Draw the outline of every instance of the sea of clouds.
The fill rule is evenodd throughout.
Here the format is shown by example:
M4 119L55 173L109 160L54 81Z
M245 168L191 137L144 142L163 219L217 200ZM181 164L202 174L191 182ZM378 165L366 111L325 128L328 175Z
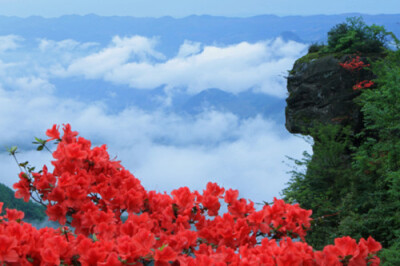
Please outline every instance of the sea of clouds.
M241 197L250 198L256 202L271 201L274 196L278 197L290 177L287 156L299 158L304 150L310 151L310 145L301 138L287 133L283 124L260 115L244 118L231 113L207 109L195 115L185 115L168 111L167 107L174 104L173 97L178 93L194 95L210 88L216 88L234 94L249 90L280 98L284 101L286 94L286 74L296 59L306 52L306 44L278 39L253 43L243 42L232 45L206 45L188 40L182 43L175 56L168 58L156 49L163 44L157 39L138 36L114 36L106 47L94 42L83 43L73 40L56 41L45 39L28 41L19 35L0 36L0 147L19 146L18 158L22 161L29 160L33 166L50 165L51 155L45 152L36 152L31 142L34 136L45 138L44 132L54 124L70 123L73 129L92 141L94 145L107 144L111 157L115 157L140 180L147 189L168 192L183 185L195 190L202 190L210 180L228 188L239 189ZM53 80L95 80L138 90L150 90L161 87L165 94L155 96L160 106L150 111L134 105L125 106L117 111L104 100L95 100L78 96L85 93L85 88L72 88L77 97L66 97L64 92L54 84ZM17 180L18 167L5 151L0 153L0 181L11 187ZM100 87L96 93L105 99L114 95Z

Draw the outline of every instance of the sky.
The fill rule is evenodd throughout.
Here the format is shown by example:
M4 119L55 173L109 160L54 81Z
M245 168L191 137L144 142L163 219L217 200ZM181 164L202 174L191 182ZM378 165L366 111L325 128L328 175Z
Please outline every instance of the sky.
M182 17L194 14L199 15L205 15L233 16L244 17L265 14L273 14L282 16L291 15L339 14L344 13L387 14L400 13L400 2L397 0L340 0L332 1L310 0L236 0L150 0L49 0L0 0L0 15L15 16L20 16L24 17L34 15L38 15L48 17L55 17L70 14L78 14L82 15L94 13L99 15L114 16L158 17L165 16Z

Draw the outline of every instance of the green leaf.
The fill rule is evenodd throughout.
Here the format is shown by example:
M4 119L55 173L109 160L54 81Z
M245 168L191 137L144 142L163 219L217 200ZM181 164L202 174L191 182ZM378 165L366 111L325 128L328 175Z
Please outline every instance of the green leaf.
M28 165L28 161L18 164L22 167L26 167Z
M159 248L158 248L161 252L166 246L167 248L168 244L164 244Z
M37 142L39 144L45 144L46 142L47 141L36 137L34 137L36 141L34 142Z
M30 180L30 179L26 173L22 173L22 177L28 179L26 180Z
M6 150L11 154L9 155L14 155L15 154L17 150L17 146L13 146L10 148Z

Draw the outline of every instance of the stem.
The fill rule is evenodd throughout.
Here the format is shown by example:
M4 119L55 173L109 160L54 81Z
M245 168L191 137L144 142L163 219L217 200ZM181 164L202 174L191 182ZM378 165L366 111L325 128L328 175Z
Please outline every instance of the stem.
M47 208L47 206L42 200L42 199L36 190L35 191L35 192L38 198L39 199L35 201L38 202L43 206ZM33 196L32 197L33 199Z
M19 163L15 155L16 154L12 154L12 155L18 166L21 172L24 172Z
M69 232L64 229L64 232L67 242L69 242L68 233Z
M37 203L42 205L43 206L47 208L47 205L46 205L41 201L38 200L32 196L31 199Z
M44 144L45 145L43 145L46 150L52 155L52 153L50 149Z

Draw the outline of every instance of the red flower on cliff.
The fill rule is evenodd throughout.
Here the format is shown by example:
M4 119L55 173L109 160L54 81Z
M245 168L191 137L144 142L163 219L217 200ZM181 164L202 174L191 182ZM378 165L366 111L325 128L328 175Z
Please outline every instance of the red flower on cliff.
M365 80L363 81L362 81L353 86L353 90L362 90L360 89L368 88L374 85L374 82L373 81Z
M343 67L345 69L349 71L355 72L353 71L359 71L364 68L370 66L370 64L366 64L362 61L360 60L360 56L356 56L356 57L351 60L352 61L347 61L343 63L339 63L339 65Z

